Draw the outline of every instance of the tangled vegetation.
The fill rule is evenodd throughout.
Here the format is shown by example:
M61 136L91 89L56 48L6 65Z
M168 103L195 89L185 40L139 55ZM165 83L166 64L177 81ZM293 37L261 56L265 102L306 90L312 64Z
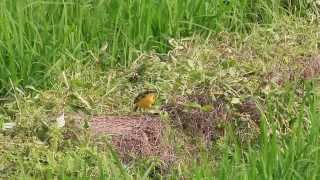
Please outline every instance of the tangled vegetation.
M320 174L319 137L319 110L320 40L317 1L273 1L269 4L263 1L159 1L72 1L55 2L47 1L0 1L0 89L0 178L55 179L158 179L318 179ZM137 138L130 136L112 138L105 136L97 138L96 133L101 131L99 121L107 122L107 129L118 124L125 124L125 128L137 127L138 122L155 116L152 126L148 127L147 120L137 132ZM133 98L141 91L148 88L155 89L159 92L155 106L147 112L132 112ZM117 135L131 130L114 128L113 133ZM158 157L167 150L170 159ZM150 141L148 133L156 141ZM112 121L111 117L116 117L116 121ZM160 143L162 149L156 149ZM103 120L108 116L109 122Z

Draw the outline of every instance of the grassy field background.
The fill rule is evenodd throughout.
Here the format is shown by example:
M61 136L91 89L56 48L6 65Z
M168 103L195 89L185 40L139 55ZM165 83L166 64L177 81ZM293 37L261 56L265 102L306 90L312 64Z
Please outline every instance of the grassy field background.
M222 31L228 31L248 33L255 24L271 24L279 17L283 15L302 16L313 19L319 14L316 1L299 0L291 1L272 1L248 0L235 1L231 0L212 1L202 0L195 1L191 0L175 0L171 1L163 0L158 1L136 0L119 0L81 1L75 0L53 1L41 1L25 0L17 2L6 0L0 2L0 20L1 24L0 28L0 59L0 89L2 94L6 93L12 86L24 86L29 85L37 87L48 87L52 86L53 77L57 76L64 69L76 63L98 62L106 69L120 65L127 66L136 58L138 52L143 51L155 50L160 53L166 52L171 48L168 44L168 38L180 38L190 36L195 33L207 35ZM98 50L102 47L107 47L103 52Z
M319 31L319 2L306 0L284 1L241 0L237 1L175 0L170 1L122 0L79 1L75 0L55 1L34 1L30 0L14 1L5 0L0 2L0 125L0 178L55 179L150 179L154 178L185 179L319 179L320 169L319 128L319 85L317 77L319 69L313 69L320 64L320 60L316 60L314 65L309 66L304 64L319 53L320 36ZM79 132L76 139L64 139L65 129L56 127L56 118L62 114L83 114L87 117L109 114L128 115L132 110L132 101L138 92L146 88L156 88L160 93L154 109L160 110L162 106L181 97L185 97L198 91L196 87L203 87L214 99L221 95L228 111L232 114L231 121L223 127L226 133L208 145L199 139L188 137L173 127L169 127L168 141L175 148L177 160L170 168L159 170L161 162L156 158L137 159L129 163L122 163L115 152L108 147L101 150L94 140L84 131ZM260 117L258 126L254 124L251 116L238 112L237 108L249 98L253 99L259 110ZM161 112L162 121L171 124L167 112ZM16 126L12 129L5 129L5 124L14 122ZM189 144L194 144L196 152L188 150ZM306 68L312 68L312 75L306 75Z

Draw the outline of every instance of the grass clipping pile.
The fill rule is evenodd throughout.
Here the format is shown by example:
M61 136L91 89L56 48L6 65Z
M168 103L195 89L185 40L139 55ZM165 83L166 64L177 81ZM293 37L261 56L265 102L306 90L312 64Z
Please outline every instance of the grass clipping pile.
M255 139L258 136L260 113L254 101L246 100L240 104L233 112L224 98L217 99L213 99L210 95L206 94L206 89L202 91L195 91L192 95L178 97L175 101L166 104L163 108L169 115L173 125L183 131L187 135L191 137L199 137L208 145L224 136L226 132L226 127L229 125L236 125L235 127L236 134L242 142ZM237 117L240 113L242 118ZM244 120L243 117L249 117Z
M177 97L174 101L167 104L163 106L162 110L166 111L169 115L173 125L183 130L186 135L194 136L195 135L202 137L205 141L206 144L220 137L224 134L224 127L229 120L228 113L225 104L224 100L213 100L207 93L206 89L201 90L196 90L193 94L185 96L181 96Z
M173 158L173 154L172 149L169 145L164 142L164 133L165 125L161 122L160 118L156 116L151 116L145 115L143 116L116 116L96 117L91 120L90 125L91 133L95 136L107 135L111 137L111 142L115 149L119 154L124 161L128 161L134 158L139 157L159 157L163 162L168 163L172 162Z

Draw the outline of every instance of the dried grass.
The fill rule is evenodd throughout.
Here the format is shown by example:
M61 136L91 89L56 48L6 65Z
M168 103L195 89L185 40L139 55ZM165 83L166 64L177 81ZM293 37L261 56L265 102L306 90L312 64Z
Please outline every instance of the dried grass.
M315 77L320 75L320 54L313 56L304 62L304 67L302 75L303 79L311 79Z
M224 103L222 100L217 101L213 100L208 94L205 89L204 89L193 92L195 93L188 96L182 96L178 97L170 103L169 103L161 108L168 113L173 125L183 130L186 134L191 136L200 135L206 142L210 142L220 137L224 134L224 124L229 121L228 114L225 108ZM208 107L211 106L212 108L203 109L187 106L188 102L194 102L204 107Z

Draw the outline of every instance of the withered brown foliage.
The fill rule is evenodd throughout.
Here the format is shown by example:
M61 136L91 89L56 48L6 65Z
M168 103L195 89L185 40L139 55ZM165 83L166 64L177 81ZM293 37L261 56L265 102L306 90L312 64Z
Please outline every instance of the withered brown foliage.
M190 95L177 97L174 101L163 106L162 109L168 113L173 125L177 127L182 129L187 135L193 136L197 135L203 137L206 142L209 142L216 139L220 137L224 134L224 125L229 121L228 113L223 100L213 100L211 96L208 93L207 89L199 89ZM204 108L194 107L188 107L188 102L196 103Z
M290 64L290 66L286 65L274 65L270 72L266 73L263 79L269 82L271 82L280 86L282 86L287 82L291 81L308 80L315 78L315 77L320 75L320 57L319 53L314 55L299 57L298 56L296 63L294 64Z
M233 106L236 108L232 108L229 102L223 97L214 98L214 96L210 95L210 91L207 86L203 88L195 88L191 95L180 96L163 106L162 109L168 113L173 125L181 129L187 135L191 137L202 137L206 143L211 143L223 136L225 133L227 125L232 125L235 129L236 133L242 142L253 140L259 133L259 126L261 113L255 101L250 98L244 100L239 104ZM197 106L189 106L190 102L199 105Z
M247 98L249 99L247 99L239 105L238 110L240 113L247 114L251 117L249 118L258 125L259 125L261 113L260 112L255 101L251 99Z
M257 105L257 102L251 98L247 98L237 105L233 112L232 116L234 119L233 123L236 124L235 129L235 133L238 137L241 143L246 143L250 142L255 141L260 133L260 121L261 113Z
M316 76L320 75L320 54L313 56L304 62L304 67L302 73L302 77L305 79L311 79L315 77Z

